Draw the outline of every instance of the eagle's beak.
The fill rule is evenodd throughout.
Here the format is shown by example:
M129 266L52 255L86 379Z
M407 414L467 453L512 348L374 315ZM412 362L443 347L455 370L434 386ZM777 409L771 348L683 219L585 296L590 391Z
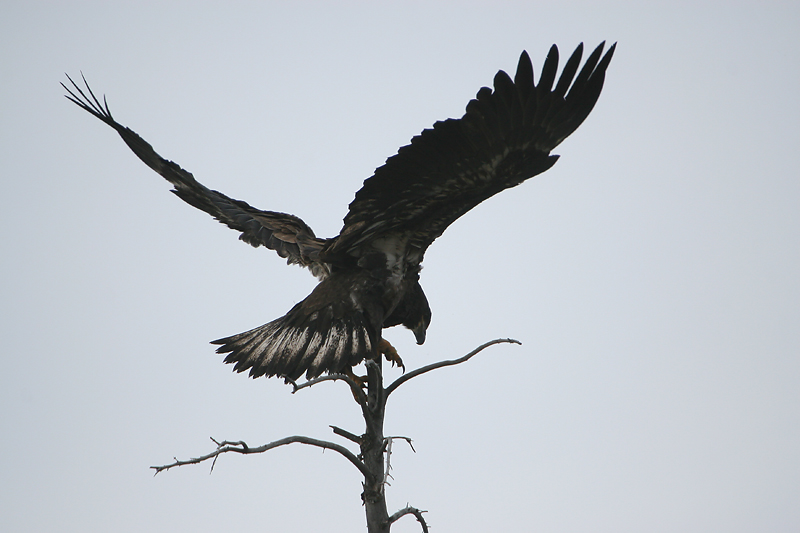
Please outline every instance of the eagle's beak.
M426 336L427 325L422 320L418 325L414 327L413 332L415 336L417 345L421 345L425 342Z

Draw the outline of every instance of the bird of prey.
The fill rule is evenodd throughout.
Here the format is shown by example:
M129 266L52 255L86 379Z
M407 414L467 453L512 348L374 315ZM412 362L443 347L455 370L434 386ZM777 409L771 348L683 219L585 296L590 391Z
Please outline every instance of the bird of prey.
M382 329L402 324L413 332L419 345L424 342L432 313L419 281L420 266L428 246L452 223L482 201L553 167L559 156L549 154L586 119L598 99L616 44L603 55L603 42L589 56L579 72L584 47L581 43L569 58L556 82L559 53L555 45L551 46L536 84L529 54L522 52L513 81L502 69L494 78L494 89L481 88L460 119L441 120L415 137L366 180L350 205L339 236L320 239L298 216L262 210L201 185L188 171L157 154L149 143L113 118L104 97L102 104L83 79L86 93L68 76L71 88L62 83L68 99L116 130L127 145L142 161L172 184L172 192L188 203L242 234L238 238L255 247L264 246L275 251L290 264L305 266L320 280L314 291L282 317L243 333L214 341L238 373L249 369L250 377L276 376L294 381L305 373L307 380L327 373L352 373L352 368L366 359L378 359L382 353L391 361L402 364L394 349L382 338Z

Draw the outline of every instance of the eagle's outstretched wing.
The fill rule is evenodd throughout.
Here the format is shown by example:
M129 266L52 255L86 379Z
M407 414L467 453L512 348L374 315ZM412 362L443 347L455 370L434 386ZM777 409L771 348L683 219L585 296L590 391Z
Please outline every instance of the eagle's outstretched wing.
M423 252L451 223L487 198L550 168L559 156L549 156L550 151L577 129L594 107L602 88L606 69L613 55L615 44L601 57L605 42L601 43L588 58L583 68L577 73L584 45L580 44L567 62L554 89L558 60L558 48L553 44L544 64L538 85L534 84L533 70L528 53L522 52L514 81L502 70L494 77L494 90L484 87L468 105L464 117L437 122L403 147L367 180L351 204L340 236L329 244L328 252L346 252L385 236L402 234L408 238L408 244Z
M217 191L209 189L196 181L192 174L173 162L160 157L149 144L132 130L116 122L113 118L104 99L102 105L83 79L89 98L73 80L67 76L77 94L65 85L61 84L69 94L67 98L116 130L133 152L146 164L175 186L172 192L191 205L208 213L231 228L241 232L240 239L255 247L263 246L274 250L290 264L296 264L309 268L316 277L323 279L329 274L329 266L319 260L318 254L328 240L315 237L313 230L299 218L293 215L256 209L243 201L233 199Z

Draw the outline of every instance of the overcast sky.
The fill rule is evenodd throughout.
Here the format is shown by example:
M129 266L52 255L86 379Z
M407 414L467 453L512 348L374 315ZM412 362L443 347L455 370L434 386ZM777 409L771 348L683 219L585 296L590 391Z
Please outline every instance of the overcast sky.
M412 437L416 453L399 443L394 447L390 513L409 503L426 511L432 531L663 532L795 532L800 530L800 97L800 4L793 2L644 3L508 2L319 3L6 1L0 9L0 169L4 205L0 229L0 330L5 346L0 373L0 428L5 450L0 461L0 531L30 531L365 531L359 472L337 454L297 445L256 456L223 456L211 476L206 464L153 475L147 467L210 452L210 436L258 445L297 433L344 443L327 425L362 432L359 412L346 386L329 382L294 395L282 382L235 375L207 341L250 329L281 316L313 288L315 279L266 250L248 247L229 229L168 193L169 185L139 161L111 129L65 100L59 82L83 72L95 91L106 95L113 115L206 185L260 208L297 214L325 238L336 235L356 189L385 159L434 121L462 115L468 100L500 70L514 71L521 50L529 51L537 74L552 42L566 55L582 40L590 49L603 40L619 43L598 105L582 127L555 151L563 157L552 170L479 206L452 226L429 250L421 279L434 313L426 344L419 348L401 327L386 332L410 368L461 355L493 337L518 337L523 346L495 346L467 364L417 378L391 396L385 433ZM396 524L393 533L420 531L409 516Z

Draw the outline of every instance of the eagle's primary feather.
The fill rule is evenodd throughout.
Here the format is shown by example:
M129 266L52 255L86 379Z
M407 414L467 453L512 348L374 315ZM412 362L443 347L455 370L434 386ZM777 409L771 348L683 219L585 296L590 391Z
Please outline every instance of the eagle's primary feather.
M202 185L188 171L158 155L147 141L114 120L104 99L102 104L84 81L86 93L70 78L72 89L63 84L72 101L116 130L137 157L172 184L175 195L241 233L240 239L255 247L266 246L291 263L307 267L320 281L312 293L282 317L249 331L213 342L238 372L249 370L251 377L278 376L294 380L304 374L311 379L325 372L344 372L365 359L377 357L382 329L401 324L413 331L419 344L423 343L432 314L419 282L420 263L428 246L454 221L487 198L549 169L559 157L549 153L583 123L598 99L615 44L604 54L601 42L578 71L583 51L582 43L569 58L557 82L558 50L554 44L548 53L537 85L529 55L523 51L513 80L501 69L494 78L494 91L484 86L469 103L463 118L442 120L412 139L365 181L350 205L339 236L321 240L301 219L289 214L260 210Z

